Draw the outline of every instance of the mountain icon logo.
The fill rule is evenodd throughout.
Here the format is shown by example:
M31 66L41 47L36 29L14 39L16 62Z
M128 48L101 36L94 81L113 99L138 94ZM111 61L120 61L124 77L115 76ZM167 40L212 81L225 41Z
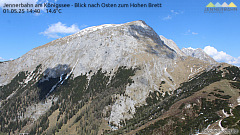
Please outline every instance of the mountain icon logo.
M222 7L222 6L218 1L215 5L215 7Z
M205 7L215 7L215 5L211 2Z
M229 7L237 7L232 1L229 5Z
M229 7L229 6L225 1L222 5L222 7Z
M215 5L211 2L205 7L204 12L205 13L218 13L233 12L237 12L237 6L232 2L229 4L228 4L225 2L224 2L221 4L218 2L217 1Z
M232 7L236 8L237 6L232 2L228 5L225 1L222 5L218 2L214 5L211 1L206 7L210 8L213 7Z

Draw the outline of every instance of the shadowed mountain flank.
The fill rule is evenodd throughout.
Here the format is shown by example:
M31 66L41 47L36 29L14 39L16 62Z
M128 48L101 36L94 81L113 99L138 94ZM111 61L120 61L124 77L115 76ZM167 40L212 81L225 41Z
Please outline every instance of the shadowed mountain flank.
M39 94L39 99L41 100L48 96L50 93L54 91L57 86L63 83L67 76L67 74L71 72L71 68L68 65L64 64L60 64L53 68L48 68L44 71L43 76L38 82L37 85L40 89Z

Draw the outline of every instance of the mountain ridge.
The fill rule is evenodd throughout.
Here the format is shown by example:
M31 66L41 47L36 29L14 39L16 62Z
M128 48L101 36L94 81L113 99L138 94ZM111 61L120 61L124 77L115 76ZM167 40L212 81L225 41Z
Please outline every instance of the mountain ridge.
M178 98L177 94L180 89L194 89L188 86L204 86L212 81L208 79L208 74L213 75L214 82L223 79L233 79L238 73L238 69L233 68L223 69L231 65L219 63L212 63L207 60L202 60L197 57L188 56L178 48L176 44L171 40L159 35L149 26L143 21L135 21L123 24L109 24L87 28L77 33L51 42L40 47L35 48L16 60L0 63L0 88L1 108L5 114L12 113L13 120L9 115L4 122L9 126L9 121L15 122L15 126L19 128L18 121L19 116L23 120L27 120L32 134L39 133L54 133L67 132L69 128L65 126L69 124L76 128L76 132L96 134L108 130L115 130L124 128L126 124L135 123L136 118L140 117L138 113L141 108L151 114L150 110L160 109L155 104L168 108L167 104L172 105L174 100L168 103L168 99ZM162 108L156 114L156 118L167 110ZM85 125L86 131L80 129L79 125ZM14 106L17 113L7 106ZM180 92L183 97L193 93L184 94L184 92ZM39 124L44 126L41 130L37 128ZM3 132L16 131L9 128ZM201 77L206 81L201 82L197 79ZM144 121L151 120L150 117L146 119L143 115ZM57 116L55 120L49 119ZM88 112L94 112L89 115ZM25 118L23 114L28 115ZM88 118L85 122L85 117Z
M204 61L210 62L212 64L216 64L217 62L210 56L200 48L194 49L190 47L188 48L183 48L180 50L188 56L194 57Z
M133 67L139 67L141 68L132 79L135 83L126 87L126 94L129 97L119 97L118 102L126 105L131 104L133 105L126 110L120 108L119 103L112 106L116 108L111 113L110 122L113 121L116 125L120 123L120 119L131 118L134 113L134 109L130 115L123 115L118 112L126 112L140 105L146 104L145 100L147 97L149 92L153 90L154 91L159 89L158 86L163 80L167 83L163 86L166 91L170 91L176 89L180 83L187 79L181 79L173 78L175 75L174 65L178 62L184 62L180 60L183 55L179 49L177 50L172 49L168 44L175 44L165 38L162 40L154 30L143 21L136 21L127 23L115 25L111 24L96 26L84 29L77 33L51 42L50 43L34 49L30 51L18 59L13 61L14 64L11 73L15 71L17 74L19 71L28 70L33 71L37 65L42 64L42 71L46 72L47 69L58 69L54 71L57 76L53 76L49 74L43 74L49 78L60 78L59 83L60 83L62 75L67 74L56 66L61 65L65 65L69 68L69 73L73 74L74 78L82 74L87 73L88 79L101 68L104 71L112 71L111 77L118 67L122 66ZM205 68L199 70L182 72L187 75L193 75ZM205 67L210 65L202 63ZM7 71L11 70L8 66ZM50 93L55 89L53 89L48 92ZM197 68L201 68L200 64ZM176 70L179 66L175 66ZM92 73L88 73L91 69ZM0 80L8 80L4 78ZM169 68L173 71L168 71Z
M54 55L49 55L51 54L55 54L56 56L56 51L62 54L62 53L65 54L69 52L66 52L67 47L71 53L75 52L76 54L76 50L78 50L82 48L87 48L87 46L78 44L73 46L69 48L68 46L72 44L68 42L70 42L75 38L83 36L87 36L93 32L97 32L99 27L100 34L102 29L104 30L117 26L118 29L120 27L124 25L107 25L109 27L102 27L106 25L100 25L102 26L95 26L88 28L84 29L77 33L51 42L44 45L31 50L27 53L21 57L13 61L8 62L10 63L5 63L0 65L0 66L4 66L4 64L8 64L7 65L5 69L12 70L11 67L12 65L14 68L15 74L12 75L11 78L16 75L19 71L28 70L34 70L35 67L40 63L47 63L46 67L50 67L52 68L58 64L62 62L62 64L66 64L69 63L69 60L59 60L58 61L56 57L55 59L56 62L50 62L49 59L54 58ZM149 30L148 31L148 32L143 33L149 36L148 37L155 35L153 40L159 40L157 34L153 31L151 27L147 26L144 21L137 21L133 22L127 23L125 25L130 27L132 28L126 29L128 33L132 34L131 36L134 35L134 29L138 31L134 27L133 23L134 24L141 27L139 29L143 26L145 27L145 31ZM20 65L16 63L26 63L27 66L21 65L23 66L14 67L14 65ZM72 66L77 62L77 58L70 60L73 64L70 65ZM2 82L4 80L0 79L0 84L7 84ZM55 46L59 46L58 47L59 50L55 49L54 45ZM133 30L133 32L131 33L132 32L127 30ZM36 58L36 56L37 56L42 58ZM75 48L75 50L74 50L70 48ZM42 54L43 55L38 55L38 54ZM54 64L49 64L49 63L53 63ZM139 30L140 32L141 34L141 30ZM107 37L105 38L109 38L111 37ZM46 56L48 57L50 58L46 58ZM5 78L5 80L9 80L7 79ZM79 73L76 74L79 75ZM77 57L79 56L74 56Z

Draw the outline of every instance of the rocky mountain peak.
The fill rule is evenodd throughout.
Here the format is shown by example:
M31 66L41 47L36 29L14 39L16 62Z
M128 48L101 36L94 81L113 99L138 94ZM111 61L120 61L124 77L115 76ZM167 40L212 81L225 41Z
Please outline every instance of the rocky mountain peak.
M123 24L107 24L86 28L72 35L58 39L39 47L33 49L14 61L0 63L0 83L6 91L3 100L8 100L15 95L14 91L8 93L7 84L17 77L17 80L12 83L21 81L21 91L32 91L33 87L36 93L31 93L32 95L39 94L39 100L43 100L47 97L52 96L57 96L49 100L57 99L57 98L71 101L75 100L78 105L91 97L94 103L102 103L93 99L98 95L100 100L104 99L104 104L98 105L102 107L99 112L104 111L106 114L105 120L114 125L122 125L123 121L133 118L136 112L136 108L147 104L149 95L154 93L160 96L168 95L185 81L191 78L211 65L207 62L204 62L198 59L190 57L183 59L180 58L187 55L182 52L173 41L159 35L149 26L143 21L136 21ZM31 105L28 114L40 113L36 111L32 112ZM18 84L10 84L17 87ZM63 92L69 92L70 96ZM84 97L82 98L76 94L76 93ZM22 71L21 76L18 74ZM52 106L49 103L49 108ZM28 117L33 117L33 114ZM44 110L41 114L45 113ZM108 97L108 99L103 98Z
M173 40L165 38L164 36L160 35L160 39L164 42L163 43L173 50L180 56L185 56L187 55L183 53L176 44Z
M194 57L204 61L210 62L212 64L216 64L216 61L210 56L206 53L200 48L195 49L190 47L188 48L182 48L182 52L186 54L188 56Z
M27 70L28 71L33 71L37 65L42 64L45 71L48 68L53 68L60 64L64 65L65 64L72 68L74 67L78 70L72 69L75 76L88 72L89 70L96 71L100 68L102 68L107 71L114 69L119 66L127 65L131 66L134 65L138 65L147 59L152 59L156 57L164 59L172 59L176 58L177 54L172 50L168 47L164 45L156 32L149 26L143 21L134 21L129 23L121 24L106 24L98 26L95 26L84 29L77 33L69 36L58 39L39 47L35 48L16 60L4 63L0 63L0 67L1 69L0 74L3 76L0 76L0 85L8 83L18 72ZM141 57L147 54L147 57L143 58Z

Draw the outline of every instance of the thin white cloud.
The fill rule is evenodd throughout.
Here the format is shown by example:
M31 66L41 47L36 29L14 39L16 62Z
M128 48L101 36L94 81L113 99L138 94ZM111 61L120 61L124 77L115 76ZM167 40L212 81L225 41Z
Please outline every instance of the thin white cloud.
M198 33L194 32L192 32L192 35L198 35Z
M230 55L225 52L221 51L219 51L215 48L211 46L206 46L204 49L204 51L214 59L219 62L223 62L238 66L240 66L240 56L237 58L234 57Z
M172 13L176 15L181 13L173 10L171 10L171 14Z
M58 34L72 34L77 32L80 31L80 30L77 25L74 24L69 27L64 24L60 22L54 24L52 24L43 32L39 33L50 38L59 38L62 37Z
M170 10L171 13L167 16L162 19L163 20L170 20L177 15L182 14L183 14L183 11L178 11Z
M1 57L0 56L0 61L5 61L5 59Z
M194 32L189 29L190 30L188 30L183 34L186 35L198 35L198 33L196 32Z
M80 26L81 30L83 28L85 28L89 25L84 24Z
M168 15L168 16L163 18L163 20L168 20L172 19L172 16Z

